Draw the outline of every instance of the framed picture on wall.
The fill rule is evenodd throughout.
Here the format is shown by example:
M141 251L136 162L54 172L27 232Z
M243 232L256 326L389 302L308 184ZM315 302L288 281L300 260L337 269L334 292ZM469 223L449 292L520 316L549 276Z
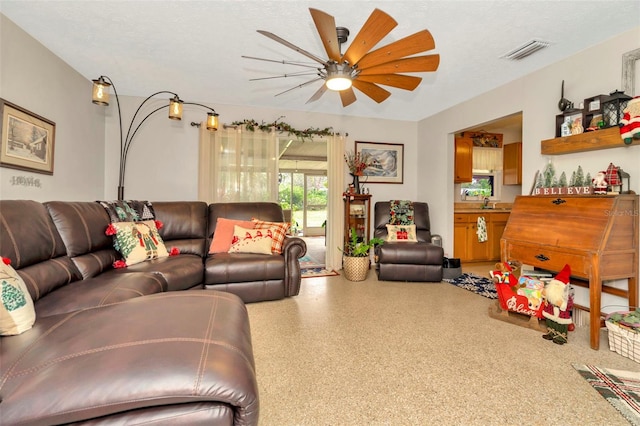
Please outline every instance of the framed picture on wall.
M0 111L2 118L0 125L0 166L34 172L52 175L55 137L55 123L47 119L0 98Z
M363 175L360 179L360 183L394 183L403 184L403 170L404 144L365 142L356 141L355 144L356 151L360 156L367 155L372 158L373 164L364 171Z

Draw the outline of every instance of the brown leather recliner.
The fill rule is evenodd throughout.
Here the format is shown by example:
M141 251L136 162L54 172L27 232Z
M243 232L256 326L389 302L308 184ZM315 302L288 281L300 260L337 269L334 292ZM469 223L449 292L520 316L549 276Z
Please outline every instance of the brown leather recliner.
M414 216L414 222L416 226L416 235L418 242L386 242L388 235L386 226L390 220L390 201L376 202L374 209L374 237L381 238L386 241L383 245L376 247L376 254L378 258L378 276L379 280L397 281L440 282L442 278L444 253L443 248L431 243L431 236L428 204L423 202L413 202Z

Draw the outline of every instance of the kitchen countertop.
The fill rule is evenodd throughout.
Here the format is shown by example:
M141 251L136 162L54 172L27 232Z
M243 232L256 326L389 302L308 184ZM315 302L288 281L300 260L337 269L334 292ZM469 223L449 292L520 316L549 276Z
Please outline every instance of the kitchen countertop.
M492 208L494 204L493 201L489 203L490 208L482 209L482 202L468 203L454 203L454 213L484 213L488 214L493 212L498 213L510 212L512 207L512 203L505 203L495 202L495 208Z
M496 209L490 208L485 209L479 208L458 208L454 210L454 213L484 213L488 214L493 213L501 213L510 212L512 208L494 208Z

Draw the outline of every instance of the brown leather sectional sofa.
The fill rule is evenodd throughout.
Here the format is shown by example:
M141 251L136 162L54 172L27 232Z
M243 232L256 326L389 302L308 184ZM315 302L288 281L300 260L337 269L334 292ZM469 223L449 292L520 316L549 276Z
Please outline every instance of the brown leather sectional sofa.
M298 258L305 254L306 246L300 238L287 237L282 255L207 253L218 217L246 220L284 221L282 210L274 203L225 203L208 205L201 202L153 202L156 218L164 224L159 232L167 247L179 248L179 255L147 261L121 269L111 267L117 257L111 237L104 235L110 219L102 206L95 202L39 202L24 200L0 200L0 255L8 258L28 287L36 309L36 321L33 328L19 335L0 337L0 424L138 424L143 423L252 425L258 423L259 403L248 317L244 303L277 299L298 294L301 280Z

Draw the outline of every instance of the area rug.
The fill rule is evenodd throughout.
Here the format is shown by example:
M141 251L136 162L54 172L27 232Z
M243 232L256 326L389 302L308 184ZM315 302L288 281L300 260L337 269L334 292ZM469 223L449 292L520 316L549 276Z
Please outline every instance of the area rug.
M472 274L464 273L456 279L445 279L442 281L448 282L456 286L491 299L497 299L497 291L494 283L490 278L482 277Z
M340 274L333 270L325 269L323 265L322 267L301 268L301 274L302 278L316 277L327 276L335 276Z
M596 390L634 426L640 426L640 372L634 372L602 368L591 365L573 364L573 366L586 381Z
M299 258L300 267L303 268L314 268L323 267L325 263L318 260L313 258L310 255L306 254L301 258Z

